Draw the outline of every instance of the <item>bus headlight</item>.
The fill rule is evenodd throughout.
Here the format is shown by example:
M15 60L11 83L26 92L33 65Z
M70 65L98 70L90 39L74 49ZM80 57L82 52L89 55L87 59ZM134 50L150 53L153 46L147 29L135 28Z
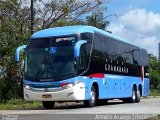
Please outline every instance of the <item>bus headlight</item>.
M30 88L30 86L28 85L24 85L24 88L29 90Z
M78 84L83 83L79 81L77 81L73 83L61 83L60 86L62 87L69 88L73 87Z

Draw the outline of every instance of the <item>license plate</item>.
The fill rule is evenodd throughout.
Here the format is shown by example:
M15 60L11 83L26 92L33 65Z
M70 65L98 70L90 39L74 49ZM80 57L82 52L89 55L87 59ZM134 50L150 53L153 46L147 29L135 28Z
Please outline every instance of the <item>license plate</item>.
M44 94L46 95L42 95L42 98L52 98L52 95L48 94Z

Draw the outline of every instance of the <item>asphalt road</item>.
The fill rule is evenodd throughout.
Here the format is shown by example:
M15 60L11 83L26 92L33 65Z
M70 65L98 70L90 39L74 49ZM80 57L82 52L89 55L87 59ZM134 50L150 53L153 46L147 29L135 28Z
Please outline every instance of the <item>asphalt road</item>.
M64 120L80 120L107 119L107 120L112 119L114 118L118 120L120 119L129 120L134 118L136 120L155 115L160 114L160 98L143 98L140 103L136 103L132 104L131 103L125 104L121 102L123 101L117 100L109 101L108 104L101 106L97 106L93 108L88 108L84 107L82 103L77 103L56 104L56 105L55 109L51 110L46 110L42 108L35 110L4 110L0 111L0 115L4 118L10 117L11 118L6 120Z

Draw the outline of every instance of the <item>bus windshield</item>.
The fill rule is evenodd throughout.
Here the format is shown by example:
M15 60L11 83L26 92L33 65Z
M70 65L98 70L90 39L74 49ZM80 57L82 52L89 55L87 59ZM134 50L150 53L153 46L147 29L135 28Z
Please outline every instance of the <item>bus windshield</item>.
M38 81L53 81L56 79L60 80L61 77L63 77L74 74L75 72L75 64L74 53L74 49L75 41L76 43L75 37L64 37L62 38L47 38L35 39L31 39L27 51L25 65L25 79L27 78L31 80Z

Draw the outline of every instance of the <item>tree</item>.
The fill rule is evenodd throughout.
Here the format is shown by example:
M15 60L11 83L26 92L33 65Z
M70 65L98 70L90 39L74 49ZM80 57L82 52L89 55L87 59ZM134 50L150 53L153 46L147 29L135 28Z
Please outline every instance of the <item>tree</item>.
M154 55L150 54L149 55L149 68L150 82L151 89L159 89L160 91L160 73L159 69L160 63Z
M1 0L0 3L0 47L1 45L0 52L0 102L4 102L12 98L18 98L22 97L22 85L20 81L18 81L19 74L21 74L19 70L20 70L19 67L20 67L14 60L14 55L16 48L17 47L21 45L26 43L29 36L28 31L28 25L29 25L28 21L29 9L25 7L21 8L22 2L18 0L10 0L12 1L7 0L3 2Z
M0 21L2 26L9 27L7 28L11 30L9 31L13 31L18 34L19 33L23 35L28 33L28 27L30 23L29 21L30 9L29 7L25 6L23 6L22 0L7 0L5 1L0 1Z
M101 29L106 30L106 28L109 24L109 21L106 20L107 15L105 18L103 12L95 12L97 13L93 13L91 16L87 16L86 19L86 24L97 27L97 28Z
M38 12L36 13L40 16L38 18L41 22L42 23L38 22L41 24L42 28L42 29L47 28L51 26L54 26L54 22L55 23L58 21L69 20L67 21L73 22L75 21L86 14L87 14L96 10L102 9L104 5L102 3L109 1L107 0L85 0L87 1L81 0L62 0L50 1L44 2L43 0L40 2L36 2L36 6L39 6L40 3L43 7L36 7L38 8L37 10ZM43 11L45 12L42 12Z
M12 98L17 98L22 97L22 88L20 82L19 80L18 82L18 77L20 73L19 68L20 67L14 60L14 55L16 47L20 45L18 44L23 44L25 40L26 42L27 36L23 36L17 35L12 31L6 30L3 26L3 29L1 26L0 31L0 47L1 45L0 52L0 73L1 71L0 80L0 102L5 101Z
M87 1L81 0L34 0L34 26L35 30L43 29L51 27L56 26L57 22L63 21L74 22L78 20L78 19L91 12L98 11L102 11L101 9L104 7L109 0L85 0ZM0 19L2 23L14 31L17 32L17 31L23 34L26 34L30 28L30 3L26 1L22 0L7 0L4 2L0 2L0 11L1 9Z

